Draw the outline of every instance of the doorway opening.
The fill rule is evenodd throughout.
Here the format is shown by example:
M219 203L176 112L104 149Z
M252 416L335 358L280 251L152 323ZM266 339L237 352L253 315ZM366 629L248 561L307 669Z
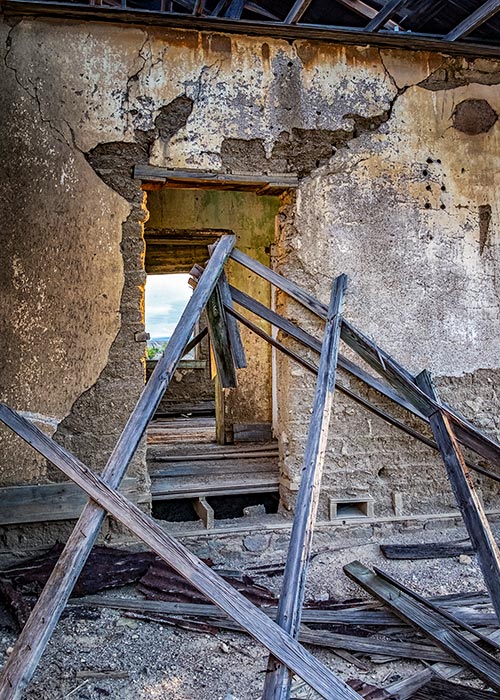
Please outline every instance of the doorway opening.
M247 356L247 368L238 371L238 388L229 390L221 389L217 380L207 337L198 345L193 356L183 359L162 400L148 431L147 461L152 484L154 511L165 520L176 520L184 514L212 510L215 519L240 518L248 499L248 506L263 505L261 512L273 512L277 509L279 481L278 447L272 431L273 409L273 373L271 348L245 328L240 328ZM174 189L148 191L149 219L145 227L146 255L146 329L150 334L147 365L149 373L190 296L189 273L195 264L204 265L208 258L208 246L225 233L232 232L237 235L237 247L269 266L280 199L274 196L259 196L252 192ZM265 280L258 280L242 267L229 261L226 270L229 283L257 298L267 305L271 305L271 287ZM197 333L208 325L203 315ZM265 331L270 332L266 322L259 321Z

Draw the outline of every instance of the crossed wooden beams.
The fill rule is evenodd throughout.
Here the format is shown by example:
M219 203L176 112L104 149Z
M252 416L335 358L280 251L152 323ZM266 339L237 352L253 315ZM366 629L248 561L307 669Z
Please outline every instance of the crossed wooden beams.
M352 700L361 697L295 641L298 635L332 401L335 387L395 426L440 451L474 548L497 616L500 620L500 556L469 474L468 465L499 480L494 473L464 461L458 442L471 448L494 464L500 467L500 446L440 401L427 372L415 378L386 353L344 319L342 314L346 285L344 274L335 279L328 307L290 281L235 249L235 235L225 235L218 241L204 270L195 270L196 288L167 346L126 425L100 477L13 409L0 403L0 419L85 491L90 498L25 626L0 676L0 700L19 699L33 674L96 539L107 511L268 649L271 655L262 700L288 700L291 672L298 674L326 700ZM208 307L210 337L222 383L233 387L235 383L235 369L246 364L236 319L318 376L304 465L276 624L117 491L138 445L183 354L200 339L189 340L203 308ZM223 268L229 256L287 293L326 322L322 342L246 295L228 285ZM343 386L336 378L337 365L431 425L435 443ZM320 354L319 368L307 361L253 324L232 307L234 302L246 308ZM338 353L340 338L385 379L383 383Z

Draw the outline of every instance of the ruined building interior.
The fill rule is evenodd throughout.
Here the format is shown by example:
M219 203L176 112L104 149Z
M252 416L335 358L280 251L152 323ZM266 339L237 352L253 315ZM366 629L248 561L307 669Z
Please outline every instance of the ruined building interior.
M500 216L500 0L0 0L0 120L2 164L0 386L0 700L132 699L285 700L304 698L492 700L500 694L500 552L496 543L500 528Z

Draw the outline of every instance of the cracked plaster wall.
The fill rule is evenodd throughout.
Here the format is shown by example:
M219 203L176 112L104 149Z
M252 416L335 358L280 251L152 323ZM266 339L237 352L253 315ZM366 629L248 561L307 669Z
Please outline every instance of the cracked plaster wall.
M6 161L10 167L6 181L3 286L8 300L1 396L19 407L53 418L49 431L62 421L57 437L90 458L102 443L108 451L125 415L121 402L128 381L127 410L134 402L143 380L142 345L133 341L133 330L141 328L143 198L130 173L134 161L163 166L228 171L296 172L303 177L295 202L284 199L276 252L278 268L326 300L331 276L343 270L351 277L346 313L414 372L428 365L464 411L493 431L498 430L495 385L498 356L498 206L494 197L498 174L498 123L474 137L452 127L458 103L485 99L496 113L500 108L500 66L494 61L451 59L439 55L255 38L105 24L24 19L13 27L1 25L4 53L2 74ZM405 509L415 512L447 508L452 503L439 465L407 440L343 402L338 402L330 448L339 440L341 460L329 450L324 493L372 493L378 514L390 513L390 491L397 487L406 493ZM293 503L312 394L312 381L280 359L280 434L283 456L284 505ZM2 450L3 484L44 477L44 467L5 444ZM302 310L281 301L284 311L305 324L312 323ZM175 104L182 116L172 124L162 111ZM13 350L22 337L24 369ZM70 335L71 352L62 341ZM81 428L91 422L89 435Z

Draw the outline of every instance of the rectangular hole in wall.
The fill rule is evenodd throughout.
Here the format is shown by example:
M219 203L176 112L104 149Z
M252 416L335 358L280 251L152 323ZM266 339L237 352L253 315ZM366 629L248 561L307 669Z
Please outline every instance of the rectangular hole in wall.
M330 520L342 520L369 517L373 517L374 514L373 499L342 499L330 498L329 505L329 512Z

